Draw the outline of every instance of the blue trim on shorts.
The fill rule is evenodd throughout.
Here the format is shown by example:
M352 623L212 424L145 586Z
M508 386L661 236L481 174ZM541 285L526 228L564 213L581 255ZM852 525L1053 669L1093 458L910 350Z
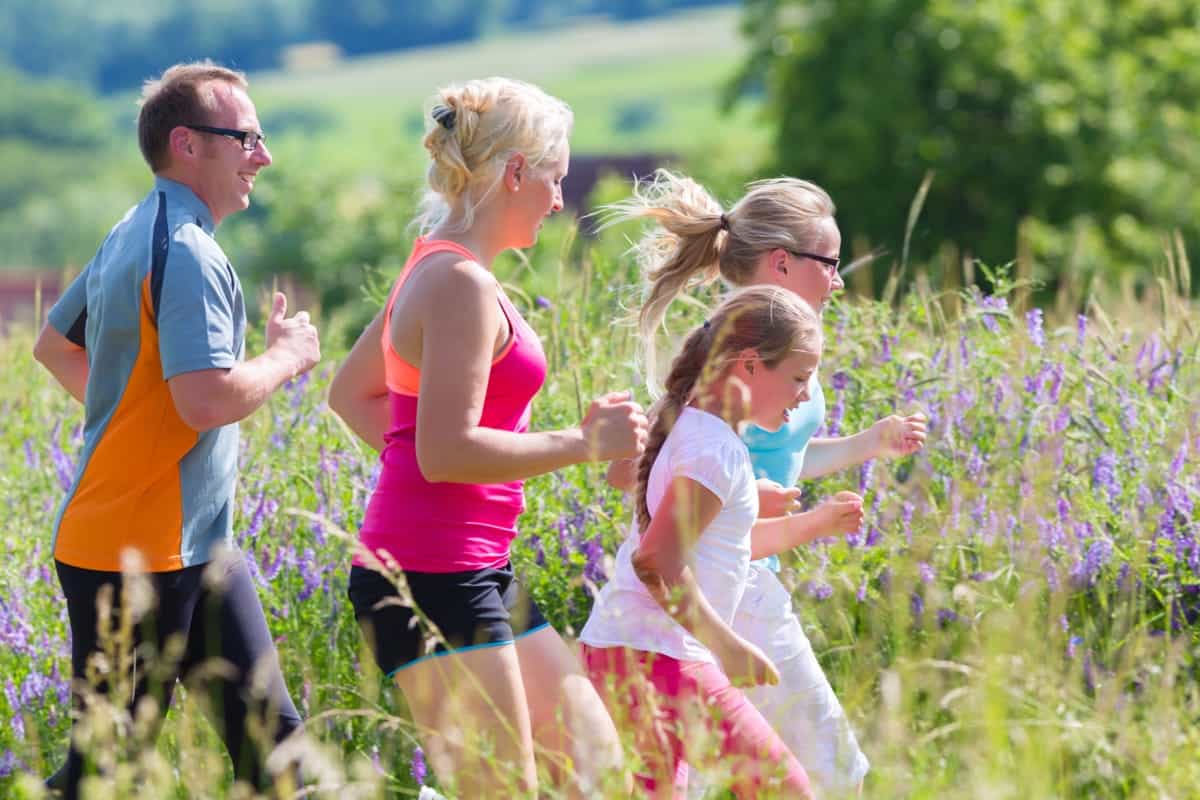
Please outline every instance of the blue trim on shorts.
M515 644L516 640L550 626L548 622L542 624L515 635L513 639L467 646L450 650L441 651L432 653L407 663L386 674L387 679L391 679L401 671L415 665L434 658L443 657L480 649L491 648L506 645Z

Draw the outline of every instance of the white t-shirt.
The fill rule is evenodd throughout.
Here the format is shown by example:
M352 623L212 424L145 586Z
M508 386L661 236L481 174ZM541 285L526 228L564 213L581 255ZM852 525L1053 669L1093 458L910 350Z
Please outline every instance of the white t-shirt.
M745 588L751 557L751 528L758 516L758 496L748 450L735 431L723 419L692 407L685 408L665 441L652 468L647 485L647 504L652 517L674 477L691 478L717 496L723 507L698 538L691 552L691 568L701 591L719 616L730 624ZM684 661L718 662L711 652L664 611L635 574L631 560L641 536L635 516L629 536L618 551L614 576L601 590L579 640L593 647L624 647L659 653Z

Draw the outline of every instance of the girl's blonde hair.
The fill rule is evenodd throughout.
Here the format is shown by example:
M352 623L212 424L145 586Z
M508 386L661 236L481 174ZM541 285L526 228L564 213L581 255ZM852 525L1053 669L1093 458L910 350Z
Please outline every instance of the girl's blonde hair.
M773 286L756 286L733 292L723 301L707 322L691 331L673 362L665 382L664 393L651 410L652 425L645 449L638 462L636 506L640 530L644 532L651 521L646 498L649 475L660 450L683 408L709 384L723 376L739 354L748 349L755 351L765 366L773 369L791 354L798 351L819 355L822 347L822 333L819 319L810 305L792 292Z
M461 214L454 229L465 230L472 224L476 209L497 187L507 160L520 152L533 167L562 151L566 144L573 124L573 113L564 102L525 82L499 77L492 77L449 86L440 90L433 101L428 118L431 126L424 137L424 146L430 154L431 162L427 170L427 188L420 203L417 225L423 233L446 221L453 209Z
M648 379L654 384L656 335L670 303L690 285L708 284L720 277L737 288L751 284L760 254L775 249L810 252L820 246L828 223L837 211L827 192L809 181L787 177L757 181L748 185L746 193L727 211L698 182L660 168L648 182L635 182L631 198L605 207L605 225L637 218L649 218L658 223L634 247L649 287L639 314L639 332Z

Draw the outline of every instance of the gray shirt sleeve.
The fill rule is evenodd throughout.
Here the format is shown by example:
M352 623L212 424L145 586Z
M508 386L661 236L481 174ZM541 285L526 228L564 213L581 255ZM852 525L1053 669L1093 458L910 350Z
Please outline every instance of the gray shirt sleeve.
M231 368L239 361L240 350L236 334L236 315L242 309L238 299L238 285L230 264L218 246L193 226L182 226L173 237L165 266L156 320L159 338L159 347L164 380L186 372L216 368Z
M78 346L86 347L85 333L87 317L87 281L92 262L89 262L82 272L73 280L48 312L47 321L52 328Z

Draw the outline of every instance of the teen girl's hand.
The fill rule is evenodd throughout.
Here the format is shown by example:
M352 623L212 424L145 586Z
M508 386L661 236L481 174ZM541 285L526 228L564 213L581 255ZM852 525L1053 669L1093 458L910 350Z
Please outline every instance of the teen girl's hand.
M863 498L854 492L846 491L841 491L818 505L814 512L822 517L820 529L831 534L847 534L852 533L860 529L864 519Z
M759 501L759 518L767 518L785 516L799 509L799 498L802 491L797 487L785 488L779 483L767 478L761 478L756 482Z
M761 649L731 631L728 639L716 654L724 671L732 684L740 687L764 685L777 685L780 681L780 675L776 667Z
M924 448L927 434L927 418L923 413L917 412L907 416L891 415L876 422L870 429L871 434L875 441L873 450L877 458L895 458L910 455Z
M580 426L588 450L589 460L598 461L638 457L644 449L648 432L648 421L641 406L632 400L630 392L612 392L593 401Z

